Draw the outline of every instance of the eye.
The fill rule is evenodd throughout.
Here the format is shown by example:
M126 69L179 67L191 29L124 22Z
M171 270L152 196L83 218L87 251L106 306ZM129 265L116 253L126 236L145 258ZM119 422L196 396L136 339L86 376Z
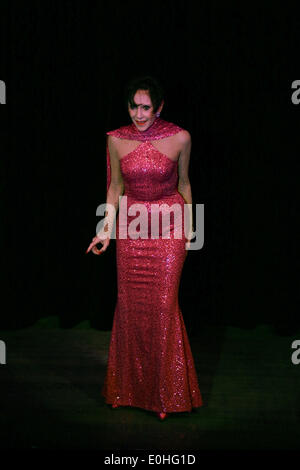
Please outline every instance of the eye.
M136 106L137 105L133 104L131 105L130 106L131 110L132 109L136 108Z
M146 105L144 106L144 110L149 110L150 108L150 106Z

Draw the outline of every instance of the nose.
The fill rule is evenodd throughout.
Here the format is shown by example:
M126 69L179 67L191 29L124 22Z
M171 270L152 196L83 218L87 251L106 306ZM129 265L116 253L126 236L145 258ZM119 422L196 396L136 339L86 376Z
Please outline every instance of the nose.
M143 113L141 108L137 108L137 117L140 118L143 116Z

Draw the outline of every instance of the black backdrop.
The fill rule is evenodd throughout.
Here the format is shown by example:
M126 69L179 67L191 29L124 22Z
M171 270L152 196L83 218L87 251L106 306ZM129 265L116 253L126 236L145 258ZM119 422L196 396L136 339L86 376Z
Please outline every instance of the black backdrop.
M192 137L190 176L194 204L203 203L205 212L205 240L202 250L189 252L184 268L180 289L180 303L189 334L196 334L203 324L250 326L268 323L283 332L299 326L296 304L296 282L293 271L296 260L296 172L300 107L291 102L291 82L300 78L297 60L299 53L299 19L287 3L276 6L273 2L226 2L216 1L143 3L135 1L112 2L69 0L37 1L1 2L1 78L6 84L6 105L1 107L1 189L2 293L1 328L18 328L31 325L40 318L52 315L59 316L62 327L70 327L88 318L94 328L111 329L117 291L114 240L105 255L98 257L84 253L95 233L97 206L105 201L106 181L105 132L130 122L121 97L124 84L130 76L145 73L156 75L166 88L166 95L162 118L188 129Z

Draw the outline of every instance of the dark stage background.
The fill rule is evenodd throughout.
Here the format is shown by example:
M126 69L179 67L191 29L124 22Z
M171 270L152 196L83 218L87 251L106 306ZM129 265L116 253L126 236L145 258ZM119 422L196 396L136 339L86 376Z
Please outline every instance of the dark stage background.
M293 270L297 263L296 200L299 123L300 106L291 102L292 81L299 79L299 19L287 3L202 1L196 2L150 2L142 6L141 2L59 1L38 1L1 2L1 78L6 84L6 105L1 107L1 186L2 296L1 329L19 328L33 324L42 317L58 316L64 329L88 319L92 327L107 330L111 329L117 294L115 240L103 256L86 255L85 251L95 233L97 206L105 201L106 191L105 132L131 122L122 100L123 85L132 75L153 74L161 80L166 90L165 104L161 117L188 129L192 137L190 176L194 204L203 203L205 210L205 240L202 250L188 252L180 288L180 304L189 335L197 335L203 324L240 326L246 328L267 323L283 334L300 328L296 307L296 280Z

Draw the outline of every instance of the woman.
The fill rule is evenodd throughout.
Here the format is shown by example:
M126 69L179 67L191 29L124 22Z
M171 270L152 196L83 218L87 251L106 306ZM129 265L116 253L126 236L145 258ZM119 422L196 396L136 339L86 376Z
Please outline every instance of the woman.
M126 90L126 102L132 123L107 133L107 203L119 211L116 220L116 242L118 295L113 322L106 375L102 392L107 403L113 406L133 406L156 412L160 419L164 419L168 413L188 411L203 405L193 359L181 311L178 302L179 283L190 237L184 235L184 203L193 204L188 172L191 144L191 138L189 132L174 124L159 117L164 104L162 88L153 77L144 77L131 80ZM99 255L107 249L112 234L113 220L111 215L106 225L93 240L87 251ZM143 217L136 226L136 203ZM189 233L193 232L191 210L189 216ZM171 206L179 208L179 216L169 210ZM156 210L157 218L151 227L151 219ZM123 209L123 199L127 204L126 218ZM182 229L182 236L175 235L178 229ZM100 242L103 248L96 248ZM166 216L169 211L170 220Z

